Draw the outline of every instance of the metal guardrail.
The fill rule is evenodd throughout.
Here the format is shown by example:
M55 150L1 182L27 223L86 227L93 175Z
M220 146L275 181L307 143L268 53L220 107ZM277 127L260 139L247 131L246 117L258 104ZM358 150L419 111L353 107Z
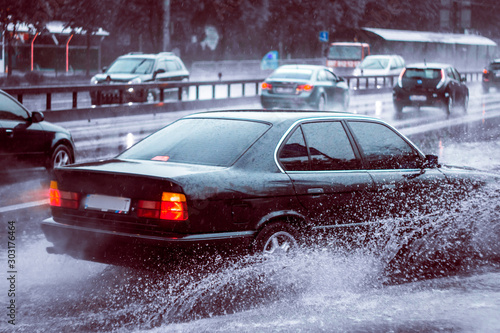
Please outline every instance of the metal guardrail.
M17 98L19 102L23 103L24 97L28 95L45 95L45 109L39 111L48 111L46 115L53 112L52 103L52 95L60 93L71 94L72 98L71 108L56 111L68 111L75 110L88 111L92 109L117 108L131 107L124 97L128 89L149 90L159 90L159 99L152 103L148 103L148 108L152 106L161 106L174 103L181 104L185 107L189 104L195 107L200 107L200 103L210 104L210 100L219 106L224 99L233 102L247 99L255 100L260 93L260 84L265 78L258 79L240 80L194 81L176 81L157 83L129 84L113 84L62 86L50 86L7 88L2 89ZM343 76L354 94L379 92L391 90L399 76ZM113 105L101 105L99 97L96 104L90 108L86 106L79 106L79 95L84 94L88 97L90 93L94 93L98 96L112 91L119 91L119 100ZM468 82L480 81L482 72L467 72L462 74ZM207 87L211 87L211 100L206 98L200 98L200 87ZM216 87L226 86L227 94L225 98L216 98ZM165 90L173 91L177 90L176 98L165 101ZM192 88L196 92L187 98L183 96L183 91L192 91ZM233 94L235 84L242 88L237 90L239 94ZM147 103L133 103L137 106L145 106ZM248 92L248 85L254 87ZM170 106L170 110L179 108ZM95 115L98 112L87 112Z

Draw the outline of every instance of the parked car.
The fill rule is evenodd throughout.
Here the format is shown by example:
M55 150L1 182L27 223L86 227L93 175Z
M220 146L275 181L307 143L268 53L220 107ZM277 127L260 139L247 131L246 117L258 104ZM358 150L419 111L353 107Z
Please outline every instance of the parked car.
M189 73L181 59L171 52L163 52L156 54L145 54L138 52L133 52L119 57L107 68L105 68L102 74L98 74L92 77L90 83L93 84L137 84L149 82L178 81L188 80ZM125 102L151 102L155 100L158 92L156 90L130 89L126 90L122 100ZM100 104L115 103L119 100L119 91L104 91L102 92L91 92L91 103L94 105L98 103L98 93L102 94Z
M47 249L50 253L69 254L77 258L115 263L134 258L152 248L160 249L160 257L179 256L205 249L272 254L286 252L306 240L313 241L315 234L338 232L362 239L376 235L369 229L380 224L386 217L403 216L412 212L434 212L467 195L486 181L486 174L463 168L440 166L436 156L423 154L417 147L395 129L383 121L365 116L342 112L280 111L225 111L194 114L184 117L146 138L113 159L57 168L50 185L50 201L52 217L43 221L42 230L53 246Z
M330 68L322 66L310 65L285 65L276 69L261 85L261 104L266 109L281 108L304 109L329 110L347 110L349 103L349 89L343 78L334 74Z
M380 76L399 75L405 66L405 61L401 56L397 55L369 55L354 69L353 74L355 76Z
M4 170L14 169L23 166L31 167L34 166L42 166L50 170L56 167L74 163L75 157L74 151L75 151L73 139L69 131L57 125L44 121L44 117L43 113L35 111L31 112L15 99L4 91L0 90L0 168Z
M424 106L445 108L444 109L449 115L454 108L458 106L465 112L467 111L469 96L469 90L465 83L465 78L463 78L455 68L447 64L425 63L408 66L401 72L399 79L393 90L393 100L395 109L397 113L401 113L404 107L410 106L419 107Z
M491 87L493 87L497 89L500 87L500 59L495 59L483 70L482 81L482 88L484 93L488 93Z

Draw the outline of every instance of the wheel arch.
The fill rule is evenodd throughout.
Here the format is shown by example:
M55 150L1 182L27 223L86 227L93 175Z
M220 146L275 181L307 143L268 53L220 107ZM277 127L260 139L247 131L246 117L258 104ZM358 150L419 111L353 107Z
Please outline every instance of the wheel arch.
M270 213L264 216L259 220L255 226L256 235L266 226L272 223L277 222L284 222L295 228L299 230L304 230L308 229L309 223L307 218L298 212L285 210L283 211L279 211Z

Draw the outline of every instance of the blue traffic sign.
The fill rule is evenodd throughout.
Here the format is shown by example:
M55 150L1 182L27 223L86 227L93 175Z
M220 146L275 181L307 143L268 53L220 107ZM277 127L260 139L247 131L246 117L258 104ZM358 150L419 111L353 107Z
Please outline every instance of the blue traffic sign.
M328 42L329 38L329 36L328 31L320 31L319 36L320 43L321 42Z

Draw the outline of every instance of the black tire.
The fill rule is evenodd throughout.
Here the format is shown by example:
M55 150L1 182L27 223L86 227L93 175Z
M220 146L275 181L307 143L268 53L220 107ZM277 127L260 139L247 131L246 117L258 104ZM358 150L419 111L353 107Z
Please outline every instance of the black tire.
M59 144L54 150L48 162L47 163L46 167L48 170L52 170L56 167L62 166L74 163L74 156L71 150L67 146L63 144Z
M265 226L258 234L254 242L253 249L253 253L258 253L266 255L274 255L285 254L290 252L298 247L297 240L297 230L288 224L283 222L275 222Z
M464 99L462 105L462 109L464 113L467 113L469 101L469 94L467 93L464 97Z
M450 94L448 98L445 100L445 104L444 109L447 115L450 115L454 107L454 101L452 95Z
M322 111L324 111L326 108L326 99L324 95L320 95L320 96L317 103L317 110Z
M403 105L398 103L394 103L394 107L395 111L397 114L401 114L403 111L404 106Z

